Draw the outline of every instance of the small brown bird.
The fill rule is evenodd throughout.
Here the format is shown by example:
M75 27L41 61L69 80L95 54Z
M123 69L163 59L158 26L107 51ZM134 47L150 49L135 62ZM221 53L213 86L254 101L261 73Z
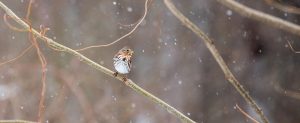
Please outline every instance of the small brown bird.
M113 75L117 76L118 73L123 74L128 74L130 72L132 64L131 66L131 58L134 52L129 48L125 46L126 47L124 47L116 53L116 54L113 59L114 63L114 66L117 72Z

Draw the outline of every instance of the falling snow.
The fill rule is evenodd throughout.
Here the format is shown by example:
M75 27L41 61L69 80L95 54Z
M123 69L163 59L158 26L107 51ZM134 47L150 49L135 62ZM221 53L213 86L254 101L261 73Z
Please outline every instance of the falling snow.
M216 92L216 96L220 95L219 94L219 92Z
M127 11L130 12L134 11L133 10L132 7L127 7Z
M262 50L260 49L257 51L260 53L262 53Z
M136 104L135 103L131 103L131 107L134 108L136 107Z
M201 64L202 63L202 59L200 58L198 58L198 60Z
M117 101L117 98L114 96L112 96L113 100L116 101Z
M100 60L100 64L103 65L104 63L103 59L101 62Z
M149 12L135 32L118 44L111 47L94 49L87 52L82 52L103 66L113 70L112 58L115 52L115 47L127 46L136 48L133 61L133 69L130 74L121 76L127 77L156 95L160 97L177 97L166 100L173 106L190 104L190 107L196 107L192 112L182 108L183 114L200 123L212 114L202 115L208 112L201 112L201 104L216 102L215 98L223 96L232 99L224 90L214 88L225 85L217 81L225 81L222 72L207 48L200 38L182 24L170 11L166 11L166 7L157 3L148 3ZM296 67L298 54L293 53L286 41L291 40L293 46L298 49L296 42L297 38L287 35L281 34L282 32L248 18L244 18L240 13L228 7L212 8L222 6L208 5L213 2L191 1L192 7L173 1L180 10L205 33L212 32L209 37L216 41L217 49L233 71L238 77L241 83L251 79L251 88L258 90L256 94L263 92L267 94L275 89L267 88L269 74L281 80L283 76L276 76L277 69L286 68L289 73L297 75L293 71ZM71 16L59 16L60 18L55 19L52 12L48 6L39 13L39 8L43 8L42 3L35 3L33 9L43 16L42 20L58 32L48 32L49 37L55 40L59 39L60 43L77 49L88 44L92 45L105 44L118 38L133 29L144 12L143 2L133 2L112 0L107 2L100 2L91 8L92 13L85 14L81 9L93 4L77 4L81 6L60 6L68 12L62 11L61 15L67 15L71 13ZM165 121L150 112L159 108L154 108L147 111L141 101L140 97L136 96L134 91L124 95L123 84L115 84L116 79L111 79L102 73L84 74L88 79L80 78L79 82L75 79L79 78L75 72L81 72L77 60L69 60L68 52L57 52L58 58L53 58L53 55L48 55L45 45L42 49L49 64L50 73L56 73L55 61L59 62L58 67L72 68L74 75L68 76L49 74L49 81L56 80L56 76L74 78L74 85L80 87L90 100L93 107L93 113L109 110L101 116L112 122L123 120L119 110L111 110L111 102L117 108L121 104L129 109L124 110L139 112L130 118L126 117L127 123L145 123ZM30 81L21 78L31 76L22 74L27 68L20 67L24 64L33 66L38 73L29 78L40 78L40 66L31 63L26 57L30 58L36 54L32 50L14 63L3 67L0 77L0 101L15 99L25 90L30 88L24 83L40 81ZM270 6L243 1L244 6L255 6L255 10L264 11L276 17L280 17L295 23L299 22L296 15L286 12L282 12L278 9ZM67 107L72 103L76 104L71 111L79 111L78 100L69 94L62 91L53 92L53 83L55 88L59 88L58 82L47 84L49 101L53 101L62 96ZM8 46L2 45L4 53L0 57L1 61L6 61L14 57L17 51L10 53L12 45L9 41ZM19 40L29 40L13 33L8 33L7 37L2 39ZM27 104L21 103L16 106L20 113L33 107ZM266 102L261 100L260 105L268 114L272 114L272 105L265 108ZM20 91L5 85L9 83L17 83ZM75 117L77 121L86 122L87 118L83 116ZM276 101L273 97L278 93L271 94L266 101ZM238 107L231 106L224 109L227 113ZM26 0L20 0L21 4L26 8ZM8 112L10 108L3 108L1 112ZM280 83L283 87L290 88L286 83ZM254 51L264 57L252 55ZM282 91L282 95L289 95L288 91ZM285 105L287 109L298 105ZM215 97L208 100L202 99L202 97ZM291 117L295 119L290 113L282 118ZM76 34L80 34L80 39L75 38ZM91 42L79 42L84 39ZM285 111L276 115L285 115ZM228 104L221 99L220 103ZM88 19L82 17L81 13L85 15ZM99 75L92 79L91 75ZM79 32L75 29L78 24ZM43 121L49 123L51 119ZM61 24L63 27L54 27ZM277 52L272 53L275 47ZM237 120L235 116L231 121ZM23 49L17 49L19 53ZM241 108L247 108L246 104ZM269 70L270 66L275 69ZM206 90L212 91L207 94ZM131 26L124 26L131 23ZM83 85L83 81L88 81ZM189 98L189 102L184 101ZM288 97L286 102L290 102ZM242 118L238 115L237 119ZM215 114L214 110L210 111ZM269 43L273 41L277 43ZM276 53L277 58L274 59Z
M226 15L231 16L233 14L231 10L227 10L226 13Z
M81 46L83 44L80 42L75 44L77 45L75 46Z
M243 33L243 37L247 37L247 32L245 30Z
M182 83L181 79L180 81L179 79L178 84L181 85Z

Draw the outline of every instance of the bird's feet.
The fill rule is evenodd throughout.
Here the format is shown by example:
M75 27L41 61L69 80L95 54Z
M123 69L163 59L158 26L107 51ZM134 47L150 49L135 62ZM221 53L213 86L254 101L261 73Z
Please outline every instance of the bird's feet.
M128 85L129 85L129 82L128 82L126 77L123 77L122 79L125 84Z
M118 73L119 72L116 72L112 74L114 75L112 76L117 77Z
M125 82L128 80L126 79L128 78L124 77L121 79Z
M128 82L126 77L122 77L122 81L127 85L130 83ZM117 72L116 72L112 74L114 75L112 76L117 77L119 73Z

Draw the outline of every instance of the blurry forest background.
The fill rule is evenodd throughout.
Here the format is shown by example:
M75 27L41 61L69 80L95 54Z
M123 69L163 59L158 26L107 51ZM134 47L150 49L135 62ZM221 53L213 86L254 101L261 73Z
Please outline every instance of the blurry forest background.
M127 76L145 89L163 100L197 122L202 123L242 123L251 122L233 106L237 104L255 118L259 119L254 112L234 88L229 84L220 68L200 38L181 24L160 0L153 0L149 5L149 12L142 24L132 35L113 45L108 47L90 49L82 52L87 57L114 71L112 59L115 53L124 46L129 46L135 51L132 72ZM288 46L287 40L291 41L295 49L300 49L299 36L280 30L268 25L243 17L214 0L172 0L178 9L214 40L217 48L236 77L263 110L265 114L272 123L296 123L300 121L300 78L299 74L300 68L300 54L294 54ZM75 57L65 53L55 51L41 42L42 50L46 57L48 64L47 69L45 113L45 121L52 123L68 122L73 123L97 122L104 123L180 123L178 119L157 105L128 88L121 82L100 72L81 62ZM35 0L32 10L31 19L33 27L37 29L42 24L51 29L47 32L47 36L64 45L73 49L77 49L92 45L110 43L130 31L133 27L127 25L136 23L144 13L144 0ZM19 119L35 121L37 119L38 107L41 89L41 66L35 51L33 48L17 61L0 67L0 119ZM30 43L27 37L28 33L14 31L8 28L4 21L0 18L0 63L15 57L27 47ZM273 7L260 0L239 0L239 2L250 7L281 18L299 25L300 15L283 12ZM6 0L1 1L21 17L25 17L27 6L29 0ZM286 3L300 8L300 1L294 0L295 2ZM0 16L4 15L4 11L0 9ZM296 95L291 97L291 92Z

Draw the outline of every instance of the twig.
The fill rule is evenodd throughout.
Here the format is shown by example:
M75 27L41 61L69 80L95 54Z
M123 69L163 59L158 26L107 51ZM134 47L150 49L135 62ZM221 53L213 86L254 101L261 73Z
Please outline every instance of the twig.
M295 7L293 6L282 4L280 4L280 3L273 0L265 0L265 2L271 6L272 6L282 11L295 14L300 14L300 8Z
M259 123L257 120L252 117L247 113L241 109L238 105L237 103L235 107L244 115L255 123Z
M259 21L261 22L275 27L286 31L297 35L300 35L300 26L290 22L284 20L277 17L275 17L253 9L239 3L233 0L216 0L231 9L243 16L247 17L254 20Z
M268 123L268 121L266 117L264 115L261 109L252 98L249 94L243 87L240 83L231 72L221 56L219 52L216 48L212 40L201 30L193 23L180 12L174 5L171 1L172 0L164 0L164 1L166 5L169 9L183 24L183 25L187 27L191 30L199 37L203 40L206 46L212 54L215 59L221 68L225 75L225 77L235 88L239 93L251 106L256 112L260 117L264 123Z
M29 30L20 29L16 27L11 25L8 21L7 18L7 16L8 15L4 14L3 19L6 25L11 29L15 31L24 32Z
M39 32L34 29L32 29L32 33L39 38L47 42L52 47L64 52L66 52L79 58L80 60L81 61L98 70L104 73L121 81L123 81L123 77L118 75L119 76L114 77L114 72L107 68L102 66L86 57L78 52L65 46L58 43L53 40L52 39L40 34ZM127 82L128 83L127 86L128 86L135 91L150 100L161 106L161 107L181 120L181 121L189 123L194 123L196 122L192 120L171 106L155 96L145 90L134 83L132 80L128 79ZM10 16L25 29L29 30L29 25L22 20L6 6L0 1L0 7Z
M34 2L34 0L30 0L28 4L27 10L25 18L28 22L30 17L32 5Z
M9 60L4 62L0 63L0 67L1 66L14 61L21 57L31 49L33 45L32 44L29 46L24 50L17 56L12 59Z
M39 59L41 64L42 74L42 86L40 96L39 106L38 111L38 123L42 123L44 118L45 107L44 102L45 102L46 84L46 75L47 63L46 59L44 55L40 49L39 45L36 39L37 39L33 33L32 30L30 19L31 10L34 0L30 0L28 5L27 10L25 21L29 24L28 37L32 44L35 48ZM47 30L45 29L44 31L41 27L39 28L43 30L41 30L40 35L44 36Z
M0 123L38 123L36 122L29 121L23 120L0 120Z
M289 46L291 50L295 53L300 53L300 51L296 51L292 46L290 42L290 41L287 40Z
M279 82L274 82L273 85L274 88L276 92L277 92L288 97L293 98L299 100L300 100L300 92L299 92L288 90L285 89L280 86Z
M144 10L145 9L144 13L142 17L139 21L130 32L129 32L116 40L108 44L102 45L95 45L87 47L80 49L74 50L77 51L81 51L86 50L92 48L102 47L106 47L114 44L118 42L126 37L127 37L133 33L142 22L145 18L147 14L148 10L147 8L148 4L148 1L150 0L146 0L145 2L145 6Z

